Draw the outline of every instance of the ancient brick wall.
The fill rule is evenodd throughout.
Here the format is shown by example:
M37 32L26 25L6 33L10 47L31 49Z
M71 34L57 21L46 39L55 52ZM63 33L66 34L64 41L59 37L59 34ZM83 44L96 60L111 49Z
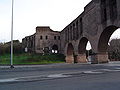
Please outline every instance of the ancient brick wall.
M68 25L60 32L56 32L52 30L48 27L36 27L36 32L33 36L34 36L34 39L27 39L31 37L26 37L26 39L24 39L23 38L23 43L27 46L31 45L31 40L32 40L36 43L32 45L34 46L34 48L33 50L37 53L43 53L47 47L49 51L50 50L49 54L54 46L54 49L58 49L58 51L66 56L66 62L72 63L77 62L79 63L86 62L86 47L88 40L90 43L92 48L93 56L92 54L92 59L93 63L101 63L108 62L107 48L110 37L113 33L114 31L120 27L120 0L92 0L89 4L85 6L84 11L74 20ZM58 46L58 48L55 47Z

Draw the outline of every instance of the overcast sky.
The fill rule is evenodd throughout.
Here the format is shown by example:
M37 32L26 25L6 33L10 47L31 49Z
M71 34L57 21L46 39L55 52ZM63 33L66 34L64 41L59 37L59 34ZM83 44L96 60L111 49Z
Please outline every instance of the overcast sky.
M35 33L35 30L36 26L50 26L51 28L52 29L56 31L60 31L66 26L73 20L82 12L84 8L91 0L14 0L14 38L15 40L18 39L20 40L26 36L31 35ZM0 0L0 42L5 42L10 41L11 29L11 6L12 0ZM117 34L114 36L118 37L118 31ZM120 33L119 34L120 36Z

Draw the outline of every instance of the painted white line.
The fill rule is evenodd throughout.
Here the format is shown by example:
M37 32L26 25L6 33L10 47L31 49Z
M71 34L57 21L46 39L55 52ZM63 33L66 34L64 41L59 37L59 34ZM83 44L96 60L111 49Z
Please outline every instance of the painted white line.
M91 71L85 71L82 73L91 74L99 74L104 72Z
M18 81L17 78L10 78L8 79L0 79L0 83L7 82L11 82Z
M119 72L120 70L119 71L120 67L117 71L117 69L113 70L107 69L99 69L105 71L111 72L115 71L113 72Z
M70 75L57 74L52 74L54 75L49 75L46 77L53 78L58 78L65 77L69 77Z

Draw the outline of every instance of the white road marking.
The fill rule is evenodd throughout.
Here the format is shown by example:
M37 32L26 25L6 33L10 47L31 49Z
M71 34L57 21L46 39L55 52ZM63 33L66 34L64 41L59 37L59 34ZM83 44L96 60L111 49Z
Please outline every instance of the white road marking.
M119 72L120 70L116 69L115 70L107 69L100 69L104 71L113 72L114 71L115 72Z
M49 75L46 77L52 78L56 78L65 77L69 77L70 75L57 74L52 74L54 75Z
M82 73L91 74L99 74L104 72L91 71L85 71Z
M17 78L10 78L8 79L0 79L0 83L5 82L11 82L18 81Z

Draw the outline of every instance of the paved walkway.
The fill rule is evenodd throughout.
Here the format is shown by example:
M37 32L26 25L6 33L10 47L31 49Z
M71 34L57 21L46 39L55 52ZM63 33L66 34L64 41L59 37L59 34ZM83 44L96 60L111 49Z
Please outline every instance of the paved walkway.
M19 68L32 67L45 67L48 66L46 67L53 66L58 66L63 65L67 65L67 63L57 63L55 64L49 64L37 65L14 65L14 68ZM10 65L0 65L0 68L10 68Z
M25 68L34 67L47 67L60 66L71 65L73 65L71 64L65 63L58 63L54 64L50 64L36 65L14 65L14 68L24 68L27 67ZM104 64L91 64L94 65L103 65L114 66L115 65L120 66L120 61L111 61L111 62ZM8 65L0 65L0 69L3 68L10 68L10 66ZM91 63L81 63L83 64L79 63L76 64L76 65L80 65L80 64L82 65L87 65ZM73 63L74 66L75 64L74 65Z

